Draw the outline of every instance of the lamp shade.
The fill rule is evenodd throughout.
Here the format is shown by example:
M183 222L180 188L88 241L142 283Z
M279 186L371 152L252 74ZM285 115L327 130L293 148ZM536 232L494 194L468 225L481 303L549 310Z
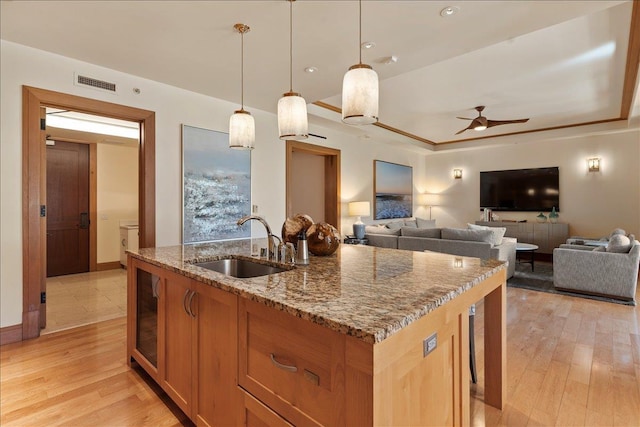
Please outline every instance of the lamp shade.
M363 201L359 202L352 202L348 203L348 212L349 216L370 216L370 203L367 201Z
M439 204L439 195L437 194L424 193L424 194L419 195L418 202L420 205L425 206L438 206Z
M368 65L364 64L358 64L351 67L344 76L343 80L342 95L342 120L344 123L356 125L370 124L378 121L379 98L378 79L377 73Z
M306 101L298 93L288 92L283 95L279 100L277 113L278 117L279 138L295 140L304 139L308 138L308 125Z
M255 140L255 124L254 119L250 113L244 110L236 110L230 118L229 131L229 147L236 149L253 149Z

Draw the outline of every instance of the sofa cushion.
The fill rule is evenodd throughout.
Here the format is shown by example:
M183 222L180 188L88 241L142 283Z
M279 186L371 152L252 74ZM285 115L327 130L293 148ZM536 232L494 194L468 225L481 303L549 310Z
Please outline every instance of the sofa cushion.
M441 228L421 228L405 227L401 227L401 235L404 236L413 237L434 238L441 239Z
M419 228L436 228L436 220L428 220L420 218L416 218L417 226Z
M451 240L461 240L481 242L485 242L493 245L494 238L491 230L476 230L470 229L448 228L442 228L441 233L441 238Z
M404 221L400 220L401 221L395 221L387 223L384 226L389 229L395 230L399 230L400 228L404 226Z
M399 236L401 231L400 228L394 229L387 228L386 226L368 225L369 226L365 226L365 233L368 234L377 234L392 235Z
M417 227L417 220L415 219L410 219L408 220L404 220L404 227L418 228Z
M628 253L632 246L632 242L628 237L623 234L614 234L610 239L607 248L607 252L616 253Z
M502 244L503 238L506 232L506 227L496 227L484 226L468 223L467 225L469 229L480 230L490 230L493 234L493 239L492 243L494 247Z

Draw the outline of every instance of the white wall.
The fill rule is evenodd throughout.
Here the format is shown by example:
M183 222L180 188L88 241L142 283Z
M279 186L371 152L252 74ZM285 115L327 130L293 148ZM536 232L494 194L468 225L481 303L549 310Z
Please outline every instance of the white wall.
M2 238L0 249L0 327L22 323L22 258L21 127L22 85L26 85L156 111L156 242L158 246L179 244L181 235L181 151L180 124L227 132L229 117L238 105L159 83L1 40L0 49L0 164L1 170L0 191L0 234ZM373 200L373 160L378 159L414 166L414 182L418 193L424 166L424 156L371 140L364 140L327 128L311 125L310 132L327 136L326 140L311 138L309 143L340 149L342 153L342 212L346 213L346 202L354 200ZM259 205L259 213L278 231L285 218L285 144L278 139L277 122L274 114L254 109L250 105L246 108L253 114L256 122L256 147L252 153L252 203ZM73 85L74 72L114 82L118 84L118 94L114 95ZM350 233L354 218L343 217L341 231ZM265 233L255 224L253 230L256 235ZM140 94L135 94L132 88L140 88Z
M463 226L467 223L480 219L479 200L479 172L484 171L558 166L560 171L560 222L570 223L570 235L593 236L600 237L608 234L615 228L619 227L640 237L640 135L640 131L636 130L626 132L569 138L457 152L431 154L427 157L425 179L427 191L441 194L441 206L433 208L433 215L439 226ZM536 213L497 212L501 219L525 219L535 221ZM601 157L601 169L599 173L588 173L586 160L591 157ZM453 168L463 168L463 178L458 180L452 179Z
M120 262L120 231L119 226L121 220L138 220L138 147L123 146L101 143L97 143L97 263Z

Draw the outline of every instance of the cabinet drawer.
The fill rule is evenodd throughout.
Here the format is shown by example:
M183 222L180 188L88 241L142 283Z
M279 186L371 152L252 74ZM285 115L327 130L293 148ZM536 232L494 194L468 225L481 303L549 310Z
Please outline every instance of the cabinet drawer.
M345 383L344 364L345 356L345 337L338 333L255 302L240 299L239 344L239 384L290 422L296 425L344 425Z
M247 392L242 391L243 399L242 415L241 419L244 426L249 427L293 427L293 426Z

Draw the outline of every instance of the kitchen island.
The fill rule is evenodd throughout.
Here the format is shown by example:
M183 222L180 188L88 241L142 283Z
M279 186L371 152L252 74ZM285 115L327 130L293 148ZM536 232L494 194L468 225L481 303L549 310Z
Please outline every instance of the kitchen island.
M231 257L249 259L251 240L143 249L129 253L128 336L128 358L139 363L198 425L256 424L281 425L469 425L469 353L468 306L485 298L485 403L502 409L506 383L505 264L500 261L342 244L334 255L311 258L310 264L270 275L241 279L204 269L193 263Z

